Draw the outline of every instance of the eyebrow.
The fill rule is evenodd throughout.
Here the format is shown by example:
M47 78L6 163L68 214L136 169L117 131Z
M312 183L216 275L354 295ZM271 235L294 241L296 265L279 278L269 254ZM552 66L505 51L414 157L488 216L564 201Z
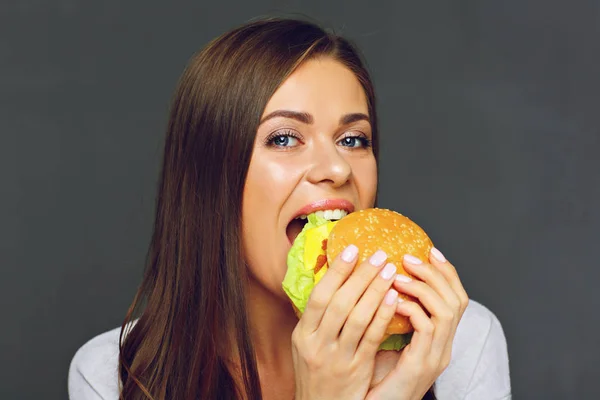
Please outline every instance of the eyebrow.
M265 116L260 122L259 126L268 120L279 117L285 118L294 119L301 122L305 124L314 124L314 118L311 114L304 112L300 112L285 110L277 110ZM352 113L344 115L340 118L339 125L347 125L359 121L363 120L370 121L368 115L361 113Z
M340 120L340 125L347 125L358 121L365 120L369 122L370 122L370 118L366 114L362 113L350 113L352 114L347 114L343 116Z

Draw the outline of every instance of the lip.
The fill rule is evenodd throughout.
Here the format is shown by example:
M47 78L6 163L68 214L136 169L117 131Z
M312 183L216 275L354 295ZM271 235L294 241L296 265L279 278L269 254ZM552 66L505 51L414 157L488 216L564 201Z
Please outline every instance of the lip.
M347 200L343 199L323 199L311 203L303 207L296 212L290 221L302 215L307 215L313 213L317 211L326 210L332 210L337 209L344 210L350 213L354 211L355 207L353 203Z

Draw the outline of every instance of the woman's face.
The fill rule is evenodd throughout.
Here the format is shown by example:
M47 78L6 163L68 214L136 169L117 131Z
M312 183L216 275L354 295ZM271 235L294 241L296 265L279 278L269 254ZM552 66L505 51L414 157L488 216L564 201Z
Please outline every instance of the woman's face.
M243 208L243 241L246 260L253 283L280 297L285 298L281 285L287 269L286 259L294 238L302 227L301 219L291 223L298 216L319 210L340 209L349 212L373 206L376 194L377 176L376 162L370 143L372 136L365 93L354 74L340 63L329 57L305 61L277 90L266 106L257 133L244 191Z

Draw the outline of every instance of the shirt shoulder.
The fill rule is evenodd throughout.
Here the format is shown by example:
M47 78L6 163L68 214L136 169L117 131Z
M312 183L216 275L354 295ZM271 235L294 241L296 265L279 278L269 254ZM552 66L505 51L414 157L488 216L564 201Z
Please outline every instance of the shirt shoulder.
M70 400L88 400L95 399L110 400L119 398L119 390L118 367L120 326L93 338L78 349L71 362L68 377L68 391Z
M503 400L511 398L511 387L509 373L509 364L506 339L500 322L494 313L478 302L471 300L458 326L453 343L452 358L448 367L436 382L436 395L440 400L455 399L465 400L478 399Z

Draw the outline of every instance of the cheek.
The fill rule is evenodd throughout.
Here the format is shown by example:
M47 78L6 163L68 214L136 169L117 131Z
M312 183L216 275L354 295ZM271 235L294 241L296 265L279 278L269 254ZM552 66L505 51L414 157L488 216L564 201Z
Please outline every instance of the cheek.
M277 196L273 196L278 192L271 191L274 189L281 191L291 190L293 187L293 178L298 172L294 165L288 162L282 160L272 159L274 157L263 156L257 155L255 162L251 163L246 184L245 194L249 196L260 197L267 199L277 200Z
M374 204L377 190L378 176L376 162L373 156L372 158L362 160L353 168L353 172L355 179L355 183L357 187L361 208L365 208L372 207Z
M285 262L286 252L285 231L280 218L282 207L295 186L296 169L292 166L277 160L271 154L259 154L254 155L249 168L245 186L242 211L243 239L244 253L250 272L261 284L274 290L280 288L280 282L277 277L279 273L284 274L281 263Z

